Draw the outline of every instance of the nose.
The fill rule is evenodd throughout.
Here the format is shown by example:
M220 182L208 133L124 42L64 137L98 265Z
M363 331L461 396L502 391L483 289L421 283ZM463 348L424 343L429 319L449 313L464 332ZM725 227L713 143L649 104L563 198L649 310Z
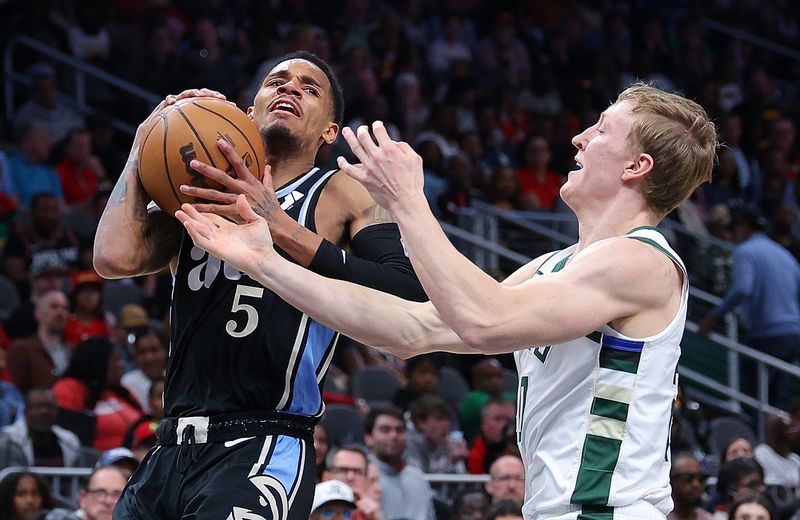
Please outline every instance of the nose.
M573 146L582 151L585 145L585 136L587 132L586 130L572 138L571 142Z
M277 89L278 94L288 94L294 96L302 96L302 90L299 86L299 84L295 81L295 77L281 85Z

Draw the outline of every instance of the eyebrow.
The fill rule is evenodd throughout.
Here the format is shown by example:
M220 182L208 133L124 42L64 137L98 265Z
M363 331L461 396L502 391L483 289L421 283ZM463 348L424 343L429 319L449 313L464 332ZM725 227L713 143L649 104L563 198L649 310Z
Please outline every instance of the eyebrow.
M308 75L300 75L299 78L303 83L313 85L323 91L323 85L313 77ZM291 75L287 70L282 70L270 74L264 79L265 84L268 80L275 78L282 78L284 79Z

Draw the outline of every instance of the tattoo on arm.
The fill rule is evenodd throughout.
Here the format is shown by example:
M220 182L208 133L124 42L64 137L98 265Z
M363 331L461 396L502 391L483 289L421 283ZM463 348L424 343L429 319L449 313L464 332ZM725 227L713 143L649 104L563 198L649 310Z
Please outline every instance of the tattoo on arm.
M362 214L368 225L390 223L394 223L395 221L392 215L389 211L377 204L370 206L363 210Z

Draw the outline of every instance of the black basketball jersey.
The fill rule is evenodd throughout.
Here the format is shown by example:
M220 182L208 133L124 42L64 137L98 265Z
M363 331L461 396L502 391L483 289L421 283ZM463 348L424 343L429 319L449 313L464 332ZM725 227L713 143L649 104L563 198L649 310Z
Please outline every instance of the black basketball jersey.
M271 410L319 417L324 410L320 388L339 334L316 322L249 277L195 246L188 234L183 233L174 283L171 313L172 332L164 395L165 415L170 417ZM276 191L282 208L302 225L315 232L314 212L322 189L336 170L325 172L315 168Z

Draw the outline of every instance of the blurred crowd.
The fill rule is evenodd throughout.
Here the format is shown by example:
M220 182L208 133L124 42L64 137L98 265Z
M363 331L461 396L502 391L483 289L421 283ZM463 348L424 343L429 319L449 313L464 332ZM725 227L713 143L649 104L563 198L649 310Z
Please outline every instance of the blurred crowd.
M699 250L695 239L676 244L685 257L700 257L692 282L721 296L733 280L729 243L742 240L735 227L746 219L797 258L800 254L800 148L795 135L800 106L800 61L709 29L704 20L715 20L796 51L800 37L800 5L786 0L630 1L343 0L0 0L0 46L21 34L162 96L197 86L219 90L245 110L277 55L300 49L316 53L333 65L344 90L346 126L384 120L392 136L410 142L424 160L426 196L440 219L453 221L477 199L504 210L568 213L557 193L574 163L571 137L593 122L620 90L638 78L698 100L716 120L723 144L712 183L703 186L670 218L694 237L715 238ZM75 71L26 46L10 54L22 83L0 86L13 107L0 126L0 422L0 466L89 466L138 460L153 445L169 341L168 314L171 281L168 273L108 282L92 272L91 253L96 224L127 156L131 139L114 120L136 126L153 107L89 78L84 84L88 113L75 102ZM340 347L326 384L326 401L356 410L364 427L329 440L325 426L319 427L319 480L342 482L326 486L320 496L342 496L367 518L517 518L524 482L513 429L513 362L505 357L424 358L404 364L351 341ZM793 478L769 498L787 511L800 481L800 459L795 441L769 442L771 452L735 471L722 463L710 509L735 516L742 489L760 492L777 483L770 476L773 458ZM34 509L56 509L36 474L19 474L0 483L0 518L30 518ZM672 479L682 518L692 518L706 490L702 442L677 457ZM395 377L399 390L386 402L370 403L352 391L355 374L375 366ZM78 504L89 519L94 502L108 505L120 495L114 471L90 478ZM489 473L485 487L453 490L431 489L421 473ZM319 153L319 166L333 166L333 157L350 154L341 139ZM464 392L439 391L443 370L460 380ZM741 484L747 469L762 476L761 486ZM430 497L408 505L401 492ZM797 424L790 422L785 435L796 435Z

